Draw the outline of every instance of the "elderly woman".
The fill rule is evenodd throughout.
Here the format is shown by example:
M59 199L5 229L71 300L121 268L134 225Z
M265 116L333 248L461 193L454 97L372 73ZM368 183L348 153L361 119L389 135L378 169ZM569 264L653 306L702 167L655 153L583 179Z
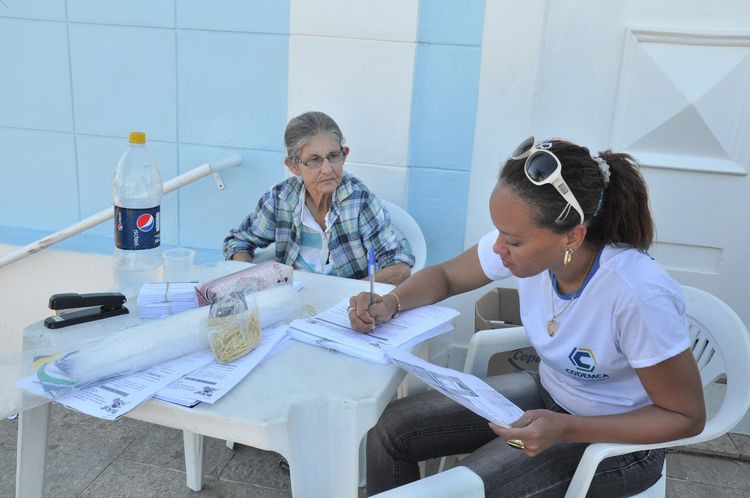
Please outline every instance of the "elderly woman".
M292 119L287 126L284 137L287 154L284 163L294 176L279 183L261 197L255 210L246 217L237 229L232 229L224 241L223 250L227 259L251 262L255 250L275 242L275 259L301 270L352 278L365 278L368 274L368 252L372 247L376 261L375 280L397 285L407 278L415 261L407 241L392 225L388 214L379 201L360 180L344 172L344 163L349 152L340 129L333 119L321 112L308 112Z

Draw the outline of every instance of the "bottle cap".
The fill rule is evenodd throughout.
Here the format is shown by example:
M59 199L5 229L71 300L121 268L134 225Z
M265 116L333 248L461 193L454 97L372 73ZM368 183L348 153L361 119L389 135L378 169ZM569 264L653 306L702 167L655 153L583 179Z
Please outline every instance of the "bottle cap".
M141 132L131 132L129 136L129 141L130 143L141 144L145 144L146 140L146 138L145 133Z

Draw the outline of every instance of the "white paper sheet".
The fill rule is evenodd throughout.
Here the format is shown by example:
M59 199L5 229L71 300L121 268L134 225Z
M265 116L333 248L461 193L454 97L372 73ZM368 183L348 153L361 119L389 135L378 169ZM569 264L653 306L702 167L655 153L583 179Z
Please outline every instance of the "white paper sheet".
M475 413L500 426L507 427L525 413L520 408L479 378L469 374L431 364L410 353L397 348L383 346L383 351L401 368L419 378L437 390Z
M214 361L186 375L157 392L154 398L188 407L194 406L201 402L213 404L233 388L242 380L260 363L286 346L288 339L286 335L287 323L279 323L261 331L260 342L252 351L231 363L223 365Z

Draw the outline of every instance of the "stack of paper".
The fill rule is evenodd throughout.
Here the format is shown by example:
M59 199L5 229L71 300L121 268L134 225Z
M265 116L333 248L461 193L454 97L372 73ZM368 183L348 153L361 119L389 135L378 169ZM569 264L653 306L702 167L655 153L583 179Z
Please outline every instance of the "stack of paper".
M459 314L456 310L442 306L434 305L424 306L400 313L398 317L378 326L370 333L360 333L351 329L348 314L349 300L345 299L333 307L311 318L294 320L291 324L288 333L293 339L343 353L377 363L387 364L391 361L380 347L389 346L406 350L430 338L452 330L450 321Z
M147 319L159 318L166 315L170 315L198 307L198 303L195 292L195 282L158 282L144 284L141 289L137 301L140 311L140 319Z
M19 380L18 385L33 394L54 400L70 408L92 416L109 420L115 420L147 401L158 391L191 372L212 362L214 358L210 351L198 351L166 362L162 364L127 375L115 377L94 386L78 390L56 397L43 388L38 378L32 376Z
M152 398L158 399L182 406L191 407L201 402L214 403L232 389L263 361L287 346L286 323L279 323L261 331L262 340L258 347L243 357L228 365L217 364L211 351L198 351L134 373L111 378L94 386L73 391L57 397L43 388L38 378L34 375L19 380L18 385L30 393L56 401L70 408L92 416L109 420L115 420Z

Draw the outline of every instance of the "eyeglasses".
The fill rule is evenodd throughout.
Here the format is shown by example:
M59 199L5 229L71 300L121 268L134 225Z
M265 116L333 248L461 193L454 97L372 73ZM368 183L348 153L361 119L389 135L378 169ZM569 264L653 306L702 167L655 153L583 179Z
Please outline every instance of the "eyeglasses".
M521 143L514 151L510 158L514 160L525 159L524 170L527 178L536 185L552 184L560 194L568 203L554 222L558 224L563 223L567 217L572 206L580 216L580 223L584 224L584 217L582 209L576 198L562 176L562 168L560 160L549 150L553 144L547 140L536 145L534 137L530 137Z
M294 161L311 169L320 169L326 159L332 167L340 166L343 162L345 157L345 152L344 148L340 148L340 150L329 154L326 156L322 157L315 155L306 160L303 160L298 157L293 158Z

